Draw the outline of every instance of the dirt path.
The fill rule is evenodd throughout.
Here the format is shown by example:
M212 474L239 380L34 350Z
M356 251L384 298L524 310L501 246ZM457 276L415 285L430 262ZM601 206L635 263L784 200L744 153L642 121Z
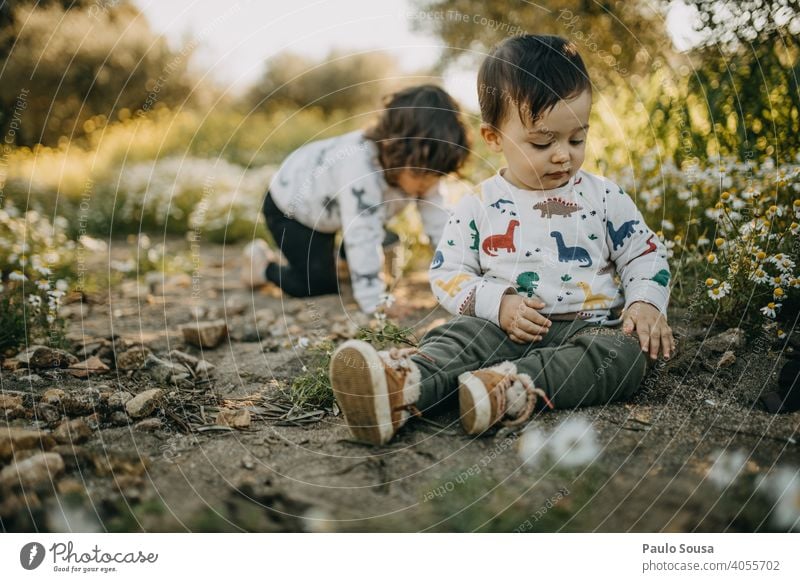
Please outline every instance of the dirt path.
M421 531L556 531L738 531L769 530L768 507L751 495L754 480L777 465L798 467L800 456L796 440L800 414L772 416L749 408L762 386L773 383L783 357L774 347L738 349L732 366L716 368L721 355L701 346L707 330L697 329L685 312L675 312L670 317L681 338L681 353L667 366L659 366L632 403L544 414L535 422L546 430L576 414L593 422L601 453L588 467L523 467L516 451L517 434L471 439L461 436L456 415L448 410L432 417L443 429L416 421L386 448L371 448L352 443L340 417L328 414L315 423L291 427L255 416L248 430L184 433L173 418L160 411L161 426L149 431L100 419L99 428L69 454L60 449L67 466L57 486L65 502L60 506L45 491L32 506L21 499L13 512L7 500L4 529L56 529L66 506L90 528L131 531ZM198 384L189 397L199 402L258 403L289 384L309 361L297 340L323 338L335 322L344 324L355 308L351 299L330 296L308 300L286 299L268 291L251 294L237 283L239 246L207 246L200 248L198 276L173 277L150 288L128 281L81 315L74 307L69 329L70 338L87 344L113 335L130 345L145 345L162 358L172 349L184 350L217 366L209 382ZM135 394L155 386L143 375L118 372L81 381L59 371L41 372L42 381L33 383L3 371L2 390L35 399L50 387L79 392L95 386L101 393L123 389ZM402 322L422 332L449 317L434 303L423 274L404 280L394 291L399 300L413 305L414 311ZM198 318L225 318L233 336L211 351L186 346L177 328ZM740 450L750 456L740 480L722 493L705 476L718 449ZM258 329L256 315L270 308L277 318L268 328ZM12 426L34 427L35 418L17 418Z

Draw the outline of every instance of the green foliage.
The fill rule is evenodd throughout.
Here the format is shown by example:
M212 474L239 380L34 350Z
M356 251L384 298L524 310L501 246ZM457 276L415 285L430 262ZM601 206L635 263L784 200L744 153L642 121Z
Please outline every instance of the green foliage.
M334 347L333 342L326 340L310 347L305 351L303 361L303 372L294 378L289 393L290 399L295 406L302 409L312 408L317 409L330 409L335 403L329 376L329 366Z

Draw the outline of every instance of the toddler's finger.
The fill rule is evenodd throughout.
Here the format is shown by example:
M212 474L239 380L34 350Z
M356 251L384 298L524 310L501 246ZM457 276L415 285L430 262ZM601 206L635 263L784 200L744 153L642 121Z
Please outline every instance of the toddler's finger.
M518 328L512 333L521 340L523 340L519 343L532 343L541 340L541 336L527 332Z
M650 327L648 323L639 322L636 329L637 331L641 347L643 352L649 352L650 338Z
M528 321L541 326L549 328L552 324L551 320L546 317L534 309L526 306L522 313L523 317Z
M650 337L649 354L650 358L654 360L658 358L659 348L661 344L661 336L658 330L654 329Z

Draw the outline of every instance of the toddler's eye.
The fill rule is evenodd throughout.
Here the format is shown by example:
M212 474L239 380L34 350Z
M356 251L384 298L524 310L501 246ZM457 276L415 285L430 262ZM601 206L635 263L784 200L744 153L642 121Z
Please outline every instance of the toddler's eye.
M544 150L549 148L551 144L550 143L546 144L539 144L531 142L531 145L535 148L540 150Z
M585 141L583 140L572 140L569 142L573 145L579 145Z

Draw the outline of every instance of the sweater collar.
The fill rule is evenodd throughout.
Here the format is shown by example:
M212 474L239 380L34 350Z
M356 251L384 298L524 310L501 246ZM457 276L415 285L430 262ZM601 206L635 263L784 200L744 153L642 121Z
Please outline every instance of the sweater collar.
M534 195L548 197L556 197L568 195L573 190L575 181L577 174L572 175L567 183L557 188L545 190L530 190L518 188L506 179L503 175L507 168L501 168L498 172L495 177L496 182L500 188L505 190L512 194L526 196Z

